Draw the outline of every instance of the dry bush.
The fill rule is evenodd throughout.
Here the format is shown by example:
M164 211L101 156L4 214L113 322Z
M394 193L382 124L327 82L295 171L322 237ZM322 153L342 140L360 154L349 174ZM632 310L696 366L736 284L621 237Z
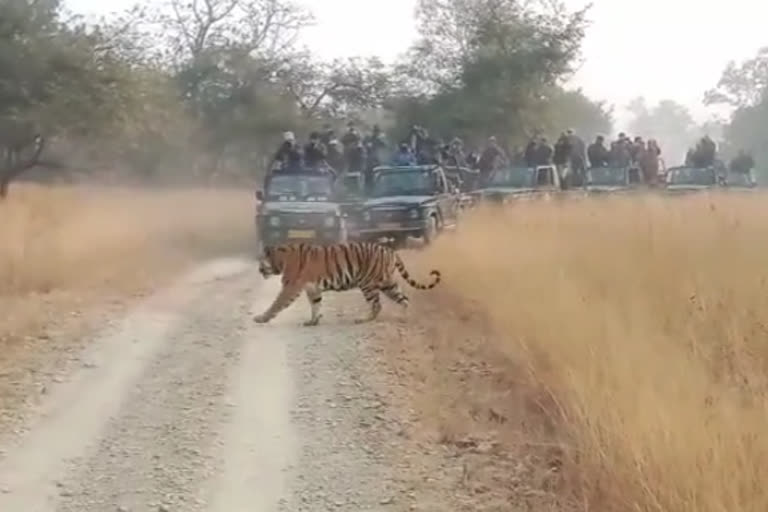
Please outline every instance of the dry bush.
M768 205L764 196L717 195L675 198L648 196L606 200L521 203L503 212L478 212L453 236L445 237L424 253L409 258L417 271L437 267L443 272L442 290L436 289L430 322L442 322L442 327L433 332L432 351L463 344L480 327L487 345L482 352L466 353L466 358L491 357L489 378L505 367L510 379L485 384L485 393L494 392L499 408L522 407L508 388L522 377L557 430L555 436L564 446L564 481L559 489L583 510L724 512L768 510L768 438L764 434L768 411L768 291L766 286L768 243ZM451 383L444 368L435 368L430 395L474 399L463 408L475 407L480 398L444 387L476 385L464 377ZM530 421L524 418L498 427L517 430Z
M50 320L59 305L75 308L102 292L132 292L154 280L173 274L185 265L201 257L246 251L253 242L253 196L246 190L189 189L185 190L153 190L138 188L53 187L16 186L8 200L0 204L0 308L4 314L0 329L0 340L8 341L25 335Z

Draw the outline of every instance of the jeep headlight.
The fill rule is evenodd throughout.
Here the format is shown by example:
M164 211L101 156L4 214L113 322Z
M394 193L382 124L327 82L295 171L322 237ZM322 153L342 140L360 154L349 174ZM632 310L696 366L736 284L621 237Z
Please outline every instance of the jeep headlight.
M326 218L324 223L325 227L330 228L334 227L335 223L335 217L331 216Z
M419 211L416 209L414 209L409 212L409 218L412 219L418 219L419 217Z
M269 219L269 224L274 227L276 227L280 225L280 218L277 216L271 216Z

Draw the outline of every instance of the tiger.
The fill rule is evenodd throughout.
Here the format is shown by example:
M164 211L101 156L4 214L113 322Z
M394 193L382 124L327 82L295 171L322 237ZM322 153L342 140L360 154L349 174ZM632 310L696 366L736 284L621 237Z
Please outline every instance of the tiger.
M294 302L303 290L310 304L311 318L303 325L316 327L322 317L320 310L323 291L342 291L360 289L370 308L370 313L367 317L354 320L357 325L375 320L381 311L380 292L407 310L409 300L394 280L395 268L410 285L417 289L426 290L434 288L441 281L441 273L434 269L430 273L434 281L426 285L417 282L410 277L401 258L392 248L371 242L348 242L327 245L300 243L289 243L264 248L259 259L259 272L266 279L276 275L282 275L282 288L275 300L265 312L253 317L255 323L267 323Z

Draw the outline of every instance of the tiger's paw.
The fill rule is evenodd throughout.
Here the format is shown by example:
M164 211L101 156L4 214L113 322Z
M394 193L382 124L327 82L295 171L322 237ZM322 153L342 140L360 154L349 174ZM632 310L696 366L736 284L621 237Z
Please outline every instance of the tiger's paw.
M261 314L262 315L256 315L253 317L253 321L258 324L263 324L268 322L269 318L265 315Z
M308 327L317 326L319 323L323 315L321 314L316 317L308 320L303 323L303 326Z

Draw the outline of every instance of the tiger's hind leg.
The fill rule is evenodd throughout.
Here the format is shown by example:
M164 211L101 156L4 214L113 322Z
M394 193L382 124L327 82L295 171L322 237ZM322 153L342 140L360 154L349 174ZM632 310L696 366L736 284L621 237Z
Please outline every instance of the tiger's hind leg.
M255 323L266 323L273 319L282 311L292 304L297 299L301 292L301 288L289 287L284 286L268 309L263 313L252 318Z
M407 309L409 305L409 300L397 283L391 282L383 285L380 289L383 294L391 300L401 306L405 309Z
M355 320L355 324L360 324L370 322L376 319L382 308L380 301L379 288L360 288L366 301L370 306L371 310L369 315L365 318Z
M308 321L304 322L304 326L317 326L322 316L320 310L322 299L322 290L315 284L309 284L305 286L305 292L311 308L311 317Z

